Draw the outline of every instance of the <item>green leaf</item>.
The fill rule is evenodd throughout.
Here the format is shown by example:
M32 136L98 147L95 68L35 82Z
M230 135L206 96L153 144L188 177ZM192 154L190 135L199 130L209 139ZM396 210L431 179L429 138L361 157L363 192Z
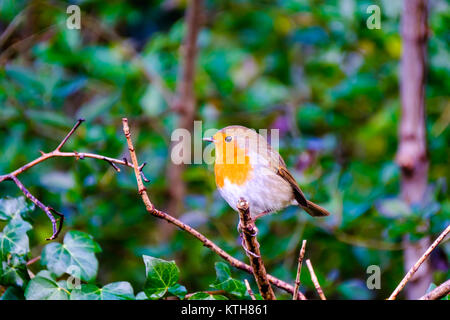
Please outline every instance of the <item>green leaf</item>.
M25 298L28 300L69 300L69 294L65 286L65 281L56 282L49 272L44 270L38 273L34 278L30 280L25 291Z
M0 271L0 284L6 286L12 285L18 287L23 287L29 279L25 260L21 256L14 255L7 261L2 261Z
M24 255L29 252L29 239L26 233L33 228L29 223L25 221L20 218L15 218L8 223L0 234L0 258L4 259L8 254Z
M183 286L179 284L175 284L175 285L169 288L168 291L169 293L174 295L181 299L184 299L187 293L187 289Z
M98 288L97 286L90 284L82 285L81 289L74 289L71 293L70 299L73 300L135 300L133 289L129 282L122 282L116 282L106 285L102 288Z
M140 292L136 295L136 300L150 300L145 293L145 292L142 291Z
M204 292L198 292L190 296L188 300L227 300L229 299L222 295L214 295Z
M25 213L34 210L34 204L31 202L29 206L27 203L24 196L16 198L8 198L0 199L0 220L10 220L17 217L20 218Z
M179 270L174 261L167 261L149 256L143 255L143 259L146 267L146 281L144 287L144 291L150 299L158 299L164 296L170 287L174 286L177 282L179 277Z
M63 244L57 243L50 243L43 249L41 257L41 263L58 276L66 273L85 281L90 281L95 279L98 269L98 261L94 253L102 251L100 247L93 239L91 235L78 231L69 231L64 238Z
M15 287L8 287L1 297L0 296L0 300L24 300L24 296L23 292L19 289Z
M240 297L244 296L247 292L245 284L241 281L232 278L231 275L230 269L228 265L222 262L217 262L215 265L216 273L217 277L215 282L210 286L220 290L224 290L227 292Z

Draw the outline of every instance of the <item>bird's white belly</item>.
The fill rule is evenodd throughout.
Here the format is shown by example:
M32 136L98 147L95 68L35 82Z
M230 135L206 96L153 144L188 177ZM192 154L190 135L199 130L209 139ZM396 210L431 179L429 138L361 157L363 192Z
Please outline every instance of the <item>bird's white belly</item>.
M226 177L224 180L224 186L219 189L220 194L235 211L237 211L237 203L240 198L243 198L248 201L250 209L250 214L254 216L264 212L270 212L277 211L291 204L293 200L293 193L291 188L286 181L274 173L270 174L259 174L257 179L252 178L242 185L232 184Z

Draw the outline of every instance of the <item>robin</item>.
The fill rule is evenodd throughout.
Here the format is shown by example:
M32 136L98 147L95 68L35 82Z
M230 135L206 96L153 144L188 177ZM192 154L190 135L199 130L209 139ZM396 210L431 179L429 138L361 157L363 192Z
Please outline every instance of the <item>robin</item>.
M283 159L268 143L266 139L255 131L242 126L227 126L220 130L212 137L202 139L214 143L216 151L215 168L214 166L216 184L221 195L234 210L238 212L237 205L239 198L247 200L252 218L256 220L264 215L278 211L290 205L298 205L309 214L314 217L328 216L329 212L318 205L306 199L296 181L287 169Z

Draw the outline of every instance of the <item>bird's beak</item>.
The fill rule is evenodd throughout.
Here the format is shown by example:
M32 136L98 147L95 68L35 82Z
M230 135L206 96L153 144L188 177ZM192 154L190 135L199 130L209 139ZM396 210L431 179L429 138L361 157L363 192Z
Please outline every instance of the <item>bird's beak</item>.
M203 141L214 142L214 141L213 137L207 137L203 138Z

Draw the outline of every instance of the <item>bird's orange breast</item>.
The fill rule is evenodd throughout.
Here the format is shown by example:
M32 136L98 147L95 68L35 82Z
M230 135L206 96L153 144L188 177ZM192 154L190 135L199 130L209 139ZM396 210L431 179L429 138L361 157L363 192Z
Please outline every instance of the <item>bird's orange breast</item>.
M221 189L224 185L225 179L228 179L231 184L242 185L251 177L252 168L249 157L244 150L239 148L235 145L230 148L224 144L216 147L216 153L215 174L216 184Z

